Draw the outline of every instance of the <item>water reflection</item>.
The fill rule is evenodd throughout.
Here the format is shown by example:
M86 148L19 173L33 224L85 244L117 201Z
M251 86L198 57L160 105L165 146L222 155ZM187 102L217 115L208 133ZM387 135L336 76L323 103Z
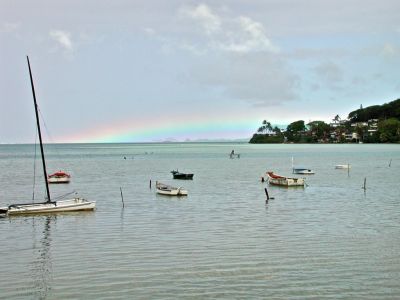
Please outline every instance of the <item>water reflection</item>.
M52 269L51 246L51 225L55 224L56 220L56 215L50 215L48 216L40 217L36 217L37 220L44 221L44 225L43 229L41 233L41 238L38 244L34 243L34 249L37 254L36 258L32 264L31 268L32 272L33 283L35 291L34 294L39 299L45 299L48 293L51 289L52 277ZM35 218L34 216L33 221L34 232L37 225L35 223ZM41 224L43 222L38 222Z

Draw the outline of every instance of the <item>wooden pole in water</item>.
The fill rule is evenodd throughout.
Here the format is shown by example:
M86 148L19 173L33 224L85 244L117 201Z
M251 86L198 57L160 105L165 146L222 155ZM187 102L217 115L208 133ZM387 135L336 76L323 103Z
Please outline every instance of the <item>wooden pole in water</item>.
M391 160L390 158L389 167L391 167L392 158Z
M265 190L264 188L267 198L266 202L267 201L270 199L268 192L266 187Z
M124 209L124 201L123 196L122 189L120 186L120 192L123 206Z
M152 186L152 181L150 179L149 186L150 190Z
M267 198L266 201L267 204L270 199L271 199L271 200L275 198L273 197L269 197L269 195L267 189L268 188L264 188Z
M366 178L365 176L364 181L363 189L366 190Z

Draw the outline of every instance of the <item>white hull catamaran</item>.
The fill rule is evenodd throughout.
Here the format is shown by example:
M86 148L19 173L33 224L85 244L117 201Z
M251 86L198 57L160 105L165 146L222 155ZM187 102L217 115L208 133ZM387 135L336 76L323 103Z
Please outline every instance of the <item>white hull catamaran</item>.
M34 203L12 204L6 207L0 207L0 214L5 215L21 215L42 213L65 212L78 211L91 210L95 210L95 201L89 201L85 199L81 198L75 198L66 200L52 201L50 195L47 173L42 140L41 133L38 110L38 106L36 100L35 92L29 59L27 56L27 61L28 65L30 78L33 97L34 103L36 120L41 152L42 164L46 189L47 201L40 203Z
M74 199L62 200L56 201L48 203L47 202L43 203L17 204L13 204L6 207L0 208L0 214L15 215L22 215L42 213L67 212L74 211L95 210L95 201L88 201L82 198L72 198Z

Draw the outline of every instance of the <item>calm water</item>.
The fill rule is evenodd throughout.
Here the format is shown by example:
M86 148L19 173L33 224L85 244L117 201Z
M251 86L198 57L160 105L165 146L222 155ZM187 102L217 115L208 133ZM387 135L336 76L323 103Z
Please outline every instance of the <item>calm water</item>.
M201 299L214 298L237 299L400 299L400 145L274 145L218 144L75 144L71 145L47 145L48 171L64 169L73 173L71 185L50 186L54 198L75 190L82 196L97 201L97 210L93 212L24 217L0 218L1 239L0 246L0 299ZM44 191L38 159L36 185L33 190L34 149L32 145L0 145L0 206L30 201L34 190L36 201L42 200ZM291 189L272 187L260 182L261 175L268 170L290 175L292 155L297 163L314 169L317 174L307 176L308 187ZM158 195L148 185L158 180L187 188L190 196L183 198L172 198ZM194 181L173 181L170 171L177 168L183 172L194 172ZM352 171L334 169L334 164L352 164ZM232 149L241 154L240 159L228 159ZM265 186L275 199L265 203ZM125 209L121 205L120 186L123 191ZM366 192L362 188L365 177L367 185Z

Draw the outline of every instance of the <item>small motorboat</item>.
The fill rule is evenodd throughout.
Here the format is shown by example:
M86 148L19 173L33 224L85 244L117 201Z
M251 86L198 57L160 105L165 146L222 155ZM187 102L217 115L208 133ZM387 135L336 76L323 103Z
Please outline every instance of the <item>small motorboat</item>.
M304 167L293 167L293 174L310 175L314 174L316 173L312 170L308 168Z
M188 191L181 187L175 187L168 185L162 183L157 181L156 184L157 193L159 194L173 196L184 196L188 195Z
M305 179L303 178L299 178L287 177L275 174L271 171L269 171L267 172L268 180L269 184L274 185L289 187L296 186L304 186L305 184Z
M63 171L59 171L52 174L48 175L48 180L47 178L48 183L69 183L71 178L71 175Z
M170 172L173 174L173 178L175 179L192 180L194 175L195 174L187 173L182 173L177 170L174 170Z
M350 164L338 164L340 165L336 165L335 168L336 169L349 169L351 168Z

